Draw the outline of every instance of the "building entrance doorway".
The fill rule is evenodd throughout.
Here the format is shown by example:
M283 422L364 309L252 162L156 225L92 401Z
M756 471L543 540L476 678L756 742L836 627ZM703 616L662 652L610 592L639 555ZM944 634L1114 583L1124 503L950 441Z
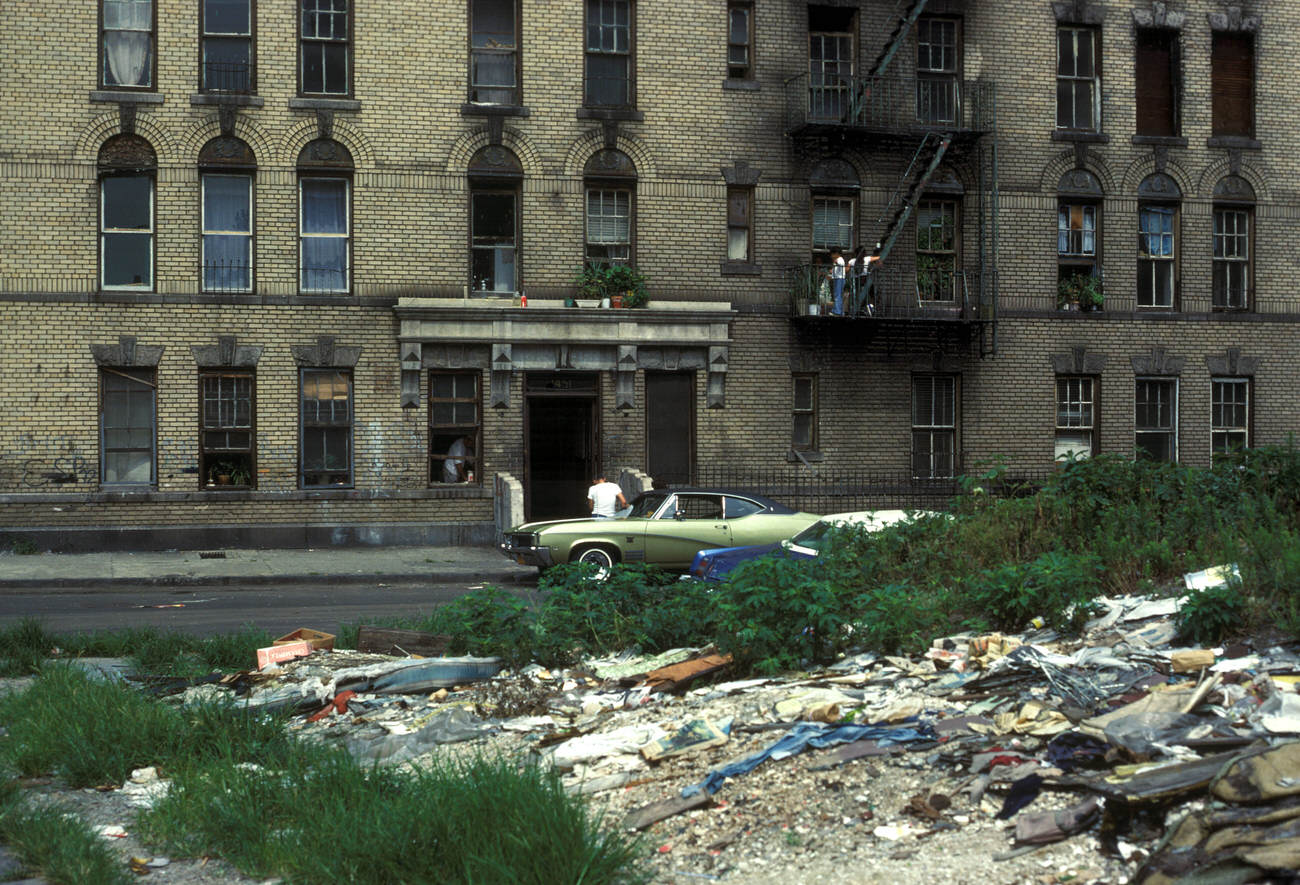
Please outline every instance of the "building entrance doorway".
M586 493L599 463L598 376L593 373L539 373L525 375L525 515L528 520L580 517L587 514Z
M691 371L647 371L645 375L646 403L646 470L658 487L673 484L688 484L693 481L695 416L695 373Z

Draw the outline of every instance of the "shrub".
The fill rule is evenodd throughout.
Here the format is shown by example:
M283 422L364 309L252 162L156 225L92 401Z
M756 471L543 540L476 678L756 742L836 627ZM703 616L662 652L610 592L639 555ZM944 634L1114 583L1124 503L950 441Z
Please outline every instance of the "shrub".
M980 572L964 581L960 587L962 598L960 604L966 611L967 624L978 629L990 627L1007 631L1023 629L1034 616L1041 616L1055 629L1064 633L1077 633L1090 615L1090 603L1100 592L1101 561L1094 555L1053 551L1042 555L1028 563L1010 563Z
M1246 605L1241 583L1236 580L1228 583L1190 592L1177 614L1176 622L1179 634L1201 645L1212 645L1218 643L1233 630L1241 627Z

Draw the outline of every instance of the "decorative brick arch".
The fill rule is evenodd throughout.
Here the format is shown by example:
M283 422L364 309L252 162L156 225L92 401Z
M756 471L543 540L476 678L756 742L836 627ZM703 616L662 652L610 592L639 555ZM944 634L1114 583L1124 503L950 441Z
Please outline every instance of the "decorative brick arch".
M1162 164L1157 164L1154 154L1148 153L1131 162L1123 172L1121 190L1117 195L1130 197L1137 194L1139 185L1150 175L1157 172L1163 172L1176 182L1185 199L1193 194L1193 177L1190 172L1171 160L1166 159Z
M334 117L330 137L346 147L353 157L354 168L358 171L374 167L375 161L373 149L361 130L339 117ZM304 119L287 131L281 140L274 164L286 167L295 167L301 150L309 143L321 136L317 120L313 117ZM270 166L272 158L268 156L266 163ZM263 162L259 156L259 164Z
M114 110L97 117L84 128L78 137L75 150L75 160L93 165L97 162L100 147L109 138L122 132L119 113ZM169 130L158 124L150 114L138 114L135 121L135 133L149 142L156 154L159 166L184 161Z
M1091 151L1085 151L1082 163L1077 162L1076 153L1073 149L1061 152L1046 164L1040 176L1039 190L1044 194L1057 194L1057 185L1062 175L1073 169L1082 168L1094 174L1101 184L1105 196L1109 198L1119 194L1114 177L1109 168L1098 155Z
M603 132L594 130L576 140L571 146L564 160L564 175L568 177L581 178L587 162L592 156L606 148ZM643 181L657 178L656 166L651 154L640 142L620 130L615 148L628 156L635 166L638 180Z
M1195 194L1199 198L1213 201L1215 187L1225 176L1236 175L1247 181L1254 189L1257 202L1263 203L1269 199L1269 190L1267 179L1252 166L1244 162L1235 163L1230 157L1205 166L1196 184Z
M479 126L462 133L453 144L446 163L445 172L451 175L461 175L465 173L470 160L477 151L491 143L490 129L486 126ZM523 168L525 178L539 177L545 174L541 156L535 145L521 131L505 126L502 131L501 146L508 148L518 157Z
M276 155L276 145L269 135L263 131L252 116L247 114L237 114L232 134L248 144L252 149L259 165L267 165ZM185 134L182 142L185 154L191 162L196 161L200 151L210 140L223 134L220 127L219 114L214 113L195 123Z

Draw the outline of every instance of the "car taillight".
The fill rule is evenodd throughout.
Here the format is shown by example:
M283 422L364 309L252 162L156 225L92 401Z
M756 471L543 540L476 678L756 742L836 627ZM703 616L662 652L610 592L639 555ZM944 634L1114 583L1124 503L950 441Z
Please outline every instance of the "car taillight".
M707 574L712 560L710 557L702 557L698 559L696 564L692 571L693 576L701 578Z

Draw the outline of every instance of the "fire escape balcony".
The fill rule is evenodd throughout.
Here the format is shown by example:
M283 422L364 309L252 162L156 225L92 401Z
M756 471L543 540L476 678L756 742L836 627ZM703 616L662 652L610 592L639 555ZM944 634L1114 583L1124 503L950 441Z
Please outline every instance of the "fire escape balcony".
M917 138L927 132L944 132L957 142L970 143L996 128L995 84L985 80L962 80L947 76L888 77L883 75L855 76L832 74L810 74L805 72L785 80L786 133L795 137L843 135L873 136L886 141L892 138Z

